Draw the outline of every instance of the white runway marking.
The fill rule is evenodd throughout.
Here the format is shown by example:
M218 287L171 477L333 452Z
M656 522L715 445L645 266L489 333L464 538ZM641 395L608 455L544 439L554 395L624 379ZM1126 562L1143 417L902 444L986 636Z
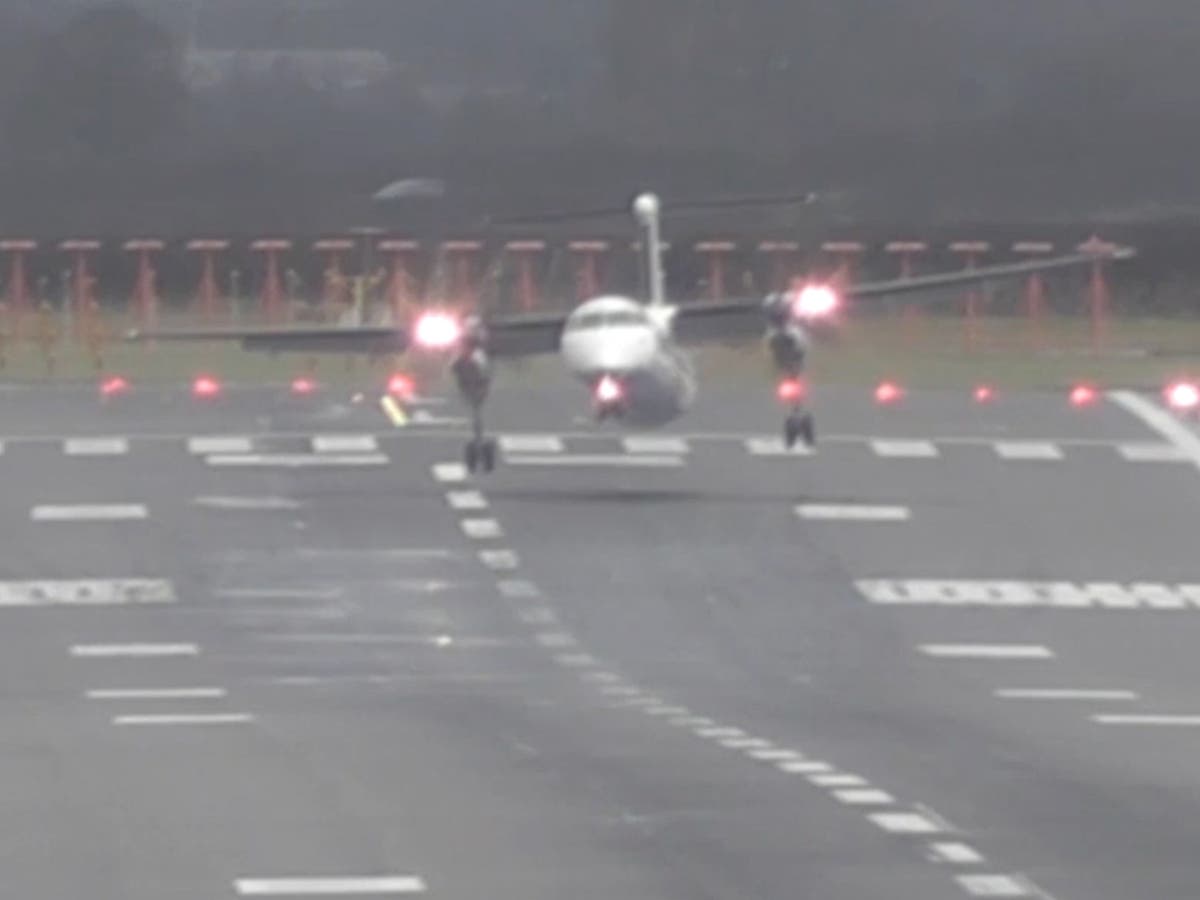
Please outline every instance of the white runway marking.
M477 491L451 491L446 494L447 501L451 509L462 511L481 510L488 508L488 503L483 494Z
M200 436L188 438L187 447L189 453L194 455L251 454L254 448L252 438L239 436Z
M122 437L105 437L101 438L71 438L64 441L63 448L65 454L71 456L100 456L123 455L128 453L129 447L127 439Z
M858 805L862 806L875 805L891 805L895 803L895 799L885 791L874 789L840 789L833 792L834 798L847 805Z
M1125 409L1167 440L1194 465L1200 468L1200 437L1182 423L1171 413L1135 393L1127 391L1116 391L1109 394L1109 399Z
M215 467L232 468L242 467L253 468L327 468L344 467L373 467L389 465L390 460L385 454L217 454L206 456L205 461L207 465Z
M457 483L465 481L467 477L467 469L462 463L439 463L432 466L432 473L435 480L441 483Z
M547 607L530 607L518 610L517 616L524 624L536 626L547 626L557 624L558 620L557 614L551 609Z
M298 501L286 497L264 496L260 497L246 496L199 496L194 499L194 504L201 507L224 510L239 511L262 511L295 510L301 508L302 504Z
M803 519L812 520L878 522L891 522L906 521L911 517L908 507L898 506L837 505L813 504L802 504L795 507L795 514Z
M829 772L833 770L833 766L823 761L807 760L802 759L793 761L781 761L776 764L777 768L785 773L809 775L824 772Z
M689 716L689 712L686 708L678 706L657 706L644 708L646 715L676 718Z
M245 724L254 721L254 716L247 713L215 713L213 714L171 714L149 715L123 715L113 717L112 724L119 726L156 726L201 725Z
M1136 692L1125 690L1050 689L1010 689L997 689L993 695L1001 699L1015 699L1049 701L1135 701L1140 698Z
M496 585L499 592L502 596L515 599L541 597L541 590L530 581L518 579L502 579L497 581Z
M1122 444L1118 446L1118 452L1125 460L1133 462L1189 462L1187 454L1177 447L1170 444L1147 443Z
M1015 878L1005 875L965 875L956 877L959 884L969 895L980 897L1016 898L1035 896L1027 886Z
M766 762L776 762L802 759L803 755L796 751L777 748L765 748L750 751L748 754L753 759Z
M218 588L212 592L214 596L232 599L265 600L334 600L340 598L344 593L341 588L299 588L251 587Z
M132 605L173 603L177 600L171 581L159 579L82 579L78 580L0 582L0 607L72 606L107 605Z
M721 726L699 728L695 732L698 737L713 739L724 739L745 737L746 733L742 730L737 728Z
M584 668L594 666L598 664L596 659L590 655L585 653L561 653L554 656L555 662L566 667L579 668Z
M915 813L890 813L874 813L867 816L871 821L883 830L895 833L913 834L934 833L942 831L939 825L926 817Z
M1054 443L1036 442L999 442L994 445L996 453L1001 459L1012 460L1027 460L1034 461L1041 460L1056 461L1064 459L1060 449Z
M535 635L535 641L540 645L547 648L558 648L573 647L577 645L576 639L568 633L562 632L546 632Z
M721 745L729 749L742 750L764 750L771 747L771 743L764 739L749 737L741 738L730 738L719 741Z
M770 457L789 457L793 456L804 457L814 455L815 451L803 443L798 443L790 450L785 447L782 439L778 437L751 437L745 439L743 443L746 450L751 456Z
M30 513L31 519L38 522L102 522L143 520L148 518L147 507L139 504L94 504L92 505L43 505L33 507Z
M937 842L929 845L930 857L932 861L961 865L970 865L983 863L984 857L968 845L957 842Z
M866 787L868 784L867 780L857 775L842 773L830 773L826 774L812 774L808 780L815 785L823 787L837 787L841 788L854 787Z
M373 435L365 434L329 434L314 436L311 440L312 450L317 453L351 454L366 453L375 453L379 449L377 440Z
M544 435L530 434L528 435L503 435L498 438L499 447L504 454L524 453L541 454L556 454L564 452L564 445L562 439L554 435Z
M906 440L872 440L871 446L874 453L878 456L888 458L910 458L914 459L935 458L939 456L939 452L936 446L928 441Z
M690 453L690 446L686 440L676 437L626 436L621 442L626 453L639 454L684 455Z
M641 468L671 468L685 466L686 460L679 456L641 455L581 454L555 456L547 455L512 455L507 458L508 465L531 467L541 466L552 467Z
M309 878L269 878L239 879L235 881L235 889L240 896L318 896L341 895L407 895L424 893L427 887L422 879L412 876L385 876L381 877Z
M501 538L503 533L499 522L494 519L464 519L460 521L460 526L464 534L471 539L482 540Z
M513 550L488 550L480 551L479 556L480 561L488 568L502 571L513 570L519 567L519 557Z
M921 652L931 657L977 659L1044 659L1053 658L1054 654L1048 647L1038 645L988 644L927 644L920 647Z
M871 603L891 605L975 606L998 607L1043 607L1067 610L1165 610L1200 609L1200 584L1168 584L1149 582L1125 584L1106 582L1033 582L990 580L863 580L855 582L856 589Z
M214 687L193 687L188 688L114 689L100 689L88 690L86 694L88 699L99 700L174 700L197 699L223 699L227 694L226 689Z
M199 652L198 645L187 643L138 643L134 644L79 644L70 646L70 655L74 657L89 658L129 658L187 656L196 656Z
M1200 727L1200 715L1172 715L1152 714L1138 715L1098 714L1091 717L1092 721L1098 724L1122 726L1176 727Z

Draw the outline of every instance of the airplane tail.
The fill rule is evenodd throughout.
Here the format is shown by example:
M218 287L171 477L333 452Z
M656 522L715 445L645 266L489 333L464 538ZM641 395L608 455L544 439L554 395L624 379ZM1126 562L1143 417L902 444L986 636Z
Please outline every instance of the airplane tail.
M648 301L650 306L660 306L665 304L665 296L662 265L662 248L660 218L661 205L658 196L652 193L643 193L636 198L633 205L633 212L643 231L642 247L645 258L644 264L648 283Z

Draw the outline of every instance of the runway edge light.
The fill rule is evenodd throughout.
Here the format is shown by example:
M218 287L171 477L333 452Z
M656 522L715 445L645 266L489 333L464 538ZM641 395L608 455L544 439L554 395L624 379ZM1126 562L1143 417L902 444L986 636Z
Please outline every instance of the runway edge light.
M221 392L221 385L218 379L210 375L199 375L193 380L192 387L192 393L196 398L205 399L216 398Z
M898 402L903 396L903 389L897 384L891 381L885 380L877 385L874 392L874 398L877 403L881 405L886 405Z
M1078 408L1093 405L1097 400L1099 395L1097 390L1093 385L1086 383L1080 383L1073 386L1069 394L1069 400L1072 405Z

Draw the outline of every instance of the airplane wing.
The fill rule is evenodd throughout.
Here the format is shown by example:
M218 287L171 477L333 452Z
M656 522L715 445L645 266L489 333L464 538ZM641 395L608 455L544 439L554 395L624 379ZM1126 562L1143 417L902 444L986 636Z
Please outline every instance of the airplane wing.
M871 299L909 294L928 293L933 300L938 289L977 284L1055 270L1084 267L1098 260L1118 260L1132 258L1134 250L1119 248L1107 254L1086 253L875 282L862 282L848 286L840 291L844 299ZM704 301L678 306L674 319L674 336L680 345L732 342L748 337L762 334L764 323L763 301L759 299L746 300Z

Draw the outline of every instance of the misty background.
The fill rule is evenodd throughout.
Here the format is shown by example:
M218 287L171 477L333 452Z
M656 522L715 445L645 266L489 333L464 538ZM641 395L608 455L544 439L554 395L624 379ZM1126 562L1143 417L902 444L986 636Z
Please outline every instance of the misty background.
M679 197L747 192L819 190L830 222L1191 222L1200 208L1200 4L1184 0L519 0L6 0L0 7L0 227L34 236L67 232L185 234L319 233L380 216L368 199L375 189L397 177L443 177L464 207L512 210L620 202L642 185Z

